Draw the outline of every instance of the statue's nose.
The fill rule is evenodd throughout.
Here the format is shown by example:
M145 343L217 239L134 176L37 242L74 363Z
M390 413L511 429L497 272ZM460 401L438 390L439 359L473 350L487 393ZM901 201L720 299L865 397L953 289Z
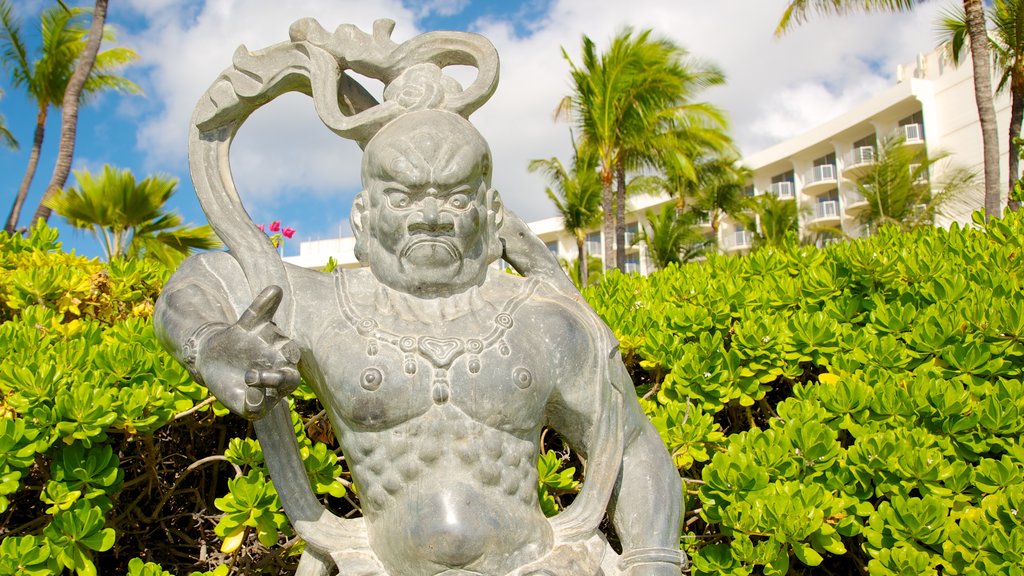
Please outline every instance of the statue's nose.
M436 224L438 221L438 204L437 199L432 196L429 196L423 199L421 211L423 222L427 224Z

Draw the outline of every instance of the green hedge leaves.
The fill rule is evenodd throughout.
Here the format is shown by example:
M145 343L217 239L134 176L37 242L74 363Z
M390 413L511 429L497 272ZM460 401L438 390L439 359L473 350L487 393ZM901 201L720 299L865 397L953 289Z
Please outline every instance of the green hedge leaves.
M1014 215L963 229L880 230L875 237L817 248L764 248L744 257L709 256L705 262L672 267L646 278L610 273L584 295L616 333L642 403L681 473L688 506L683 540L694 575L804 574L808 573L1011 575L1024 574L1024 296L1024 218ZM158 346L148 317L168 270L143 260L102 263L61 252L55 231L41 227L28 236L0 237L0 429L0 574L175 574L282 573L293 569L301 545L287 526L258 445L245 422L228 415ZM293 422L314 490L339 514L358 513L358 498L319 405L307 387L293 394ZM554 514L578 487L584 468L555 441L542 450L538 490L547 514Z
M832 573L903 574L1024 574L1024 533L1018 512L1024 485L1024 383L1024 267L1024 218L1010 215L966 229L927 229L906 233L886 227L873 237L817 249L808 247L766 248L744 257L710 256L706 262L674 266L648 277L610 274L584 294L616 332L647 412L676 460L690 497L683 544L693 556L693 574L803 574L824 563Z

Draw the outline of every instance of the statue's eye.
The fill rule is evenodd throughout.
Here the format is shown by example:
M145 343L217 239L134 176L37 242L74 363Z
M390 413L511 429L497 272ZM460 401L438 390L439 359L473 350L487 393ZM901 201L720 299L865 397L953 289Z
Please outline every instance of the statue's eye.
M402 192L396 191L389 191L387 194L387 198L390 205L395 208L405 208L410 207L411 201L408 195Z
M453 208L461 210L467 208L469 205L469 199L467 195L463 194L456 194L449 197L448 202Z

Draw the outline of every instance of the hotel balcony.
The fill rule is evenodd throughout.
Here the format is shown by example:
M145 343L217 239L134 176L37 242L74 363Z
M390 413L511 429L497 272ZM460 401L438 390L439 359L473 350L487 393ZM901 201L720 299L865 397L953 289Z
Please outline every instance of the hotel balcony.
M804 193L812 195L837 187L837 171L835 165L831 164L824 164L815 166L805 174L803 189Z
M748 230L736 230L731 233L725 234L723 240L723 247L725 251L730 252L750 248L753 240L753 232Z
M787 181L783 181L781 182L777 182L771 183L766 192L780 199L790 199L795 197L795 187L793 182Z
M839 202L836 200L829 200L827 201L817 202L814 208L814 212L812 222L818 223L833 220L839 220L840 216L839 211Z
M846 198L845 207L845 212L852 214L860 211L868 206L868 200L861 194L853 189L845 193Z
M919 124L914 123L900 126L898 134L902 135L905 145L916 146L916 147L923 146L925 142L923 131L923 127Z
M872 146L860 146L853 149L844 159L843 176L849 179L855 179L862 176L875 166L877 159L876 149Z

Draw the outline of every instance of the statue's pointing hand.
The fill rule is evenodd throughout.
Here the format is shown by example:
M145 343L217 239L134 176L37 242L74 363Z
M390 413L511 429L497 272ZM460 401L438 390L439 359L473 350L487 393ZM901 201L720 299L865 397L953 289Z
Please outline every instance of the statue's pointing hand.
M249 419L260 419L283 398L292 392L299 384L300 377L296 367L300 357L299 348L271 321L282 299L283 291L279 286L267 286L252 302L233 325L219 324L200 343L196 366L204 381L219 401L233 412Z

